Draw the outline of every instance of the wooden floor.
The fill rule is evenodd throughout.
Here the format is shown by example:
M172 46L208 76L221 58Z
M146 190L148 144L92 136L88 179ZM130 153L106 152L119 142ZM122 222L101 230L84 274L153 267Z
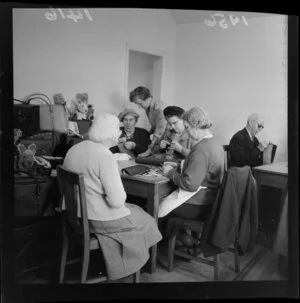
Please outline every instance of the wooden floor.
M241 269L240 273L235 273L234 268L234 263L233 254L229 252L224 253L220 255L220 281L275 281L287 279L287 259L274 253L272 249L257 244L254 251L250 254L248 253L240 257L240 265ZM167 271L167 248L165 244L160 244L158 248L157 270L153 275L146 272L142 272L140 278L140 283L198 282L209 282L213 281L213 268L205 264L199 263L192 261L187 262L175 256L174 261L174 269L171 273ZM58 272L55 267L50 265L26 273L16 277L16 283L25 284L42 284L57 283ZM77 279L80 267L76 266L71 271L69 268L66 278L67 283L78 283ZM120 283L133 283L132 276L115 282ZM94 278L97 273L93 272ZM96 268L92 264L91 268Z

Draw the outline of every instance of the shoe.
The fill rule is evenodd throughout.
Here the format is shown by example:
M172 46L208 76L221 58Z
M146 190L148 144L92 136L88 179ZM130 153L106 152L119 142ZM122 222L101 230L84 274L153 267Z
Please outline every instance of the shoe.
M181 251L181 252L189 254L189 248L182 246L178 246L180 247L176 247L176 250ZM182 260L183 261L187 262L191 262L191 259L176 255L176 257Z
M177 235L177 240L181 242L185 247L189 248L193 248L197 241L194 237L190 236L187 232L183 231L179 231Z

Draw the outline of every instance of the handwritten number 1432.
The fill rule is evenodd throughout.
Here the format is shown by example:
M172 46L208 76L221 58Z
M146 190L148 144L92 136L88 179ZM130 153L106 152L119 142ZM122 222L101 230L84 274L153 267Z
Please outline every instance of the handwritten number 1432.
M226 20L224 14L213 14L209 16L213 19L211 20L204 20L204 22L206 25L211 27L217 25L217 22L216 17L219 17L223 19L219 20L219 26L224 29L227 28L228 28L228 23L227 25ZM229 15L229 18L232 24L232 25L236 25L240 20L237 16L233 15ZM243 15L241 18L241 19L246 26L248 26L248 24L246 19Z

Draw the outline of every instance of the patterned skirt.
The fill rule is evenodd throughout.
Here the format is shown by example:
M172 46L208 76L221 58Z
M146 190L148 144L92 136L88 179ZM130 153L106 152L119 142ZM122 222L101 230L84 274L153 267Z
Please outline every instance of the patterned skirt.
M130 275L138 271L146 263L149 258L149 248L159 242L163 238L154 219L137 205L126 203L126 207L130 210L131 214L125 217L119 219L108 221L103 221L89 220L90 232L95 233L101 246L105 263L107 275L109 280L116 280Z

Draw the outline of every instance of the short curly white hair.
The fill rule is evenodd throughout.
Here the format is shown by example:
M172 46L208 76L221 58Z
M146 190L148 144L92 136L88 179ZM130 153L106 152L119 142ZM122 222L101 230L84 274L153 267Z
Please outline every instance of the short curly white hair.
M212 126L212 122L208 114L203 108L198 107L194 107L184 113L182 117L183 120L190 124L193 128L208 129Z
M91 141L101 143L107 140L113 139L117 139L120 135L119 120L115 115L108 113L104 113L99 115L93 120L92 126L89 128L88 136Z

